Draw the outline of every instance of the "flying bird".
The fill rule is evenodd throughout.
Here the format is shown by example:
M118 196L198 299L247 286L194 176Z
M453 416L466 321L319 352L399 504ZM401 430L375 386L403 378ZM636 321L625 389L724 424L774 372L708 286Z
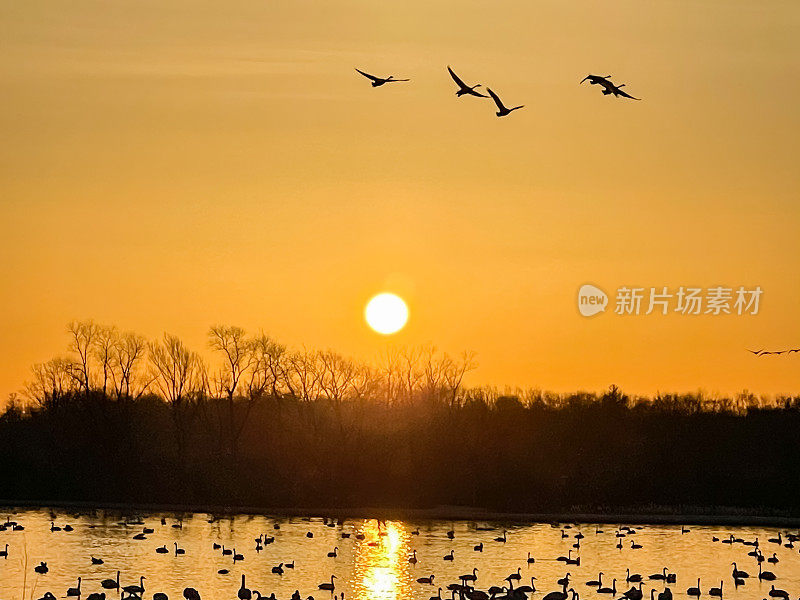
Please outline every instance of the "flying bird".
M764 353L764 349L758 350L757 351L746 349L749 352L757 356L758 356Z
M487 98L489 97L474 90L482 84L478 84L471 86L467 86L453 71L449 65L447 69L451 77L459 87L458 91L455 93L459 97L466 95L471 95L483 98Z
M410 79L398 79L393 76L389 76L388 78L382 78L371 75L367 73L356 68L355 70L362 75L370 80L372 87L378 87L383 85L387 83L398 82L403 82L410 81Z
M496 114L499 117L507 116L513 111L524 107L524 105L520 105L512 108L505 107L499 97L489 88L487 88L487 91L497 106L498 110Z
M599 85L603 88L602 95L608 95L612 94L616 97L622 96L634 100L641 100L632 96L621 90L621 88L625 86L625 84L616 85L612 82L610 80L611 75L604 76L592 75L590 74L581 81L581 85L585 81L589 81L591 85Z

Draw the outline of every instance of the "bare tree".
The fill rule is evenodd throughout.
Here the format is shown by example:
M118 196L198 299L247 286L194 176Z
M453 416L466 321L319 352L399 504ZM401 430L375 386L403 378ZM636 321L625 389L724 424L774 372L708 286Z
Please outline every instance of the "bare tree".
M176 336L165 334L162 341L149 344L149 357L153 372L153 382L160 391L162 396L170 405L172 418L176 431L176 440L181 457L185 455L186 441L186 417L194 418L194 410L186 411L185 406L196 398L197 394L202 392L207 381L203 363L198 354L190 351Z
M116 328L112 326L97 326L96 330L92 343L93 354L98 362L102 373L102 384L101 388L103 396L107 397L107 392L109 380L114 378L114 350L117 345L119 336Z
M99 327L91 320L84 321L74 321L68 324L67 330L71 337L68 349L77 356L76 363L78 368L73 370L74 377L76 377L80 387L88 397L92 383L91 370L91 359L93 351L95 338L98 336Z
M78 384L79 378L75 372L77 365L70 359L61 357L52 359L44 363L35 364L32 368L32 380L25 385L25 396L42 406L52 403L56 404L68 395L79 389Z
M304 350L292 353L289 358L289 364L291 365L290 378L301 400L308 402L317 399L320 394L320 380L321 376L317 360L317 356L316 352Z
M228 420L229 450L234 461L238 453L238 441L253 405L256 399L250 395L247 399L244 414L240 421L236 419L234 398L241 380L254 363L253 345L243 329L239 327L218 325L210 328L209 335L209 346L222 355L222 367L219 371L216 380L218 389L227 396L228 406Z
M154 380L155 374L145 377L142 372L142 367L147 355L147 343L144 337L131 332L127 332L118 336L112 349L112 358L118 374L114 373L114 381L115 393L118 400L126 399L137 399L145 392Z

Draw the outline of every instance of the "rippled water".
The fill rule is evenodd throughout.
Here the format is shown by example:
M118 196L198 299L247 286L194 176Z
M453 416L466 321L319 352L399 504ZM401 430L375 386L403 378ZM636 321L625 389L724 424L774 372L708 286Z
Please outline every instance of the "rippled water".
M196 587L204 600L236 600L242 574L246 575L247 587L266 595L274 592L279 600L287 600L296 589L305 597L327 600L333 595L358 600L384 600L427 599L437 594L438 587L457 581L459 576L478 568L477 588L485 590L521 568L521 584L530 583L530 576L537 577L534 600L560 587L555 581L569 572L582 599L619 598L621 594L603 595L584 584L602 571L609 586L615 576L620 592L631 586L625 582L626 568L646 576L666 567L678 577L670 586L676 599L688 598L686 591L700 577L704 598L709 598L708 589L723 580L724 597L739 600L769 599L770 582L757 580L758 567L750 546L712 542L712 536L727 538L729 534L747 541L757 538L766 557L775 552L780 562L763 566L778 576L775 586L788 592L792 600L800 596L800 542L793 549L767 541L778 536L779 529L695 527L683 535L679 526L636 526L636 533L623 538L623 548L618 550L615 526L587 524L555 527L550 524L509 524L461 521L390 521L382 525L374 520L346 520L329 527L322 519L282 519L243 515L213 519L206 514L163 514L140 515L146 526L155 530L143 540L132 539L144 526L125 523L121 515L102 511L79 515L33 510L0 514L0 523L8 517L24 526L24 530L0 532L0 550L8 543L8 557L0 560L0 600L39 599L47 590L60 598L82 578L81 595L102 591L99 582L120 572L122 586L138 583L140 575L146 576L144 598L150 600L155 592L165 592L170 599L179 600L185 587ZM745 585L735 588L731 574L732 562L752 575ZM213 547L214 542L237 551L245 560L235 563ZM567 565L555 559L571 551L580 558L580 565ZM273 566L294 561L295 567L278 576L270 571ZM255 537L274 536L275 541L257 552ZM334 593L317 590L318 584L328 581L336 575ZM663 584L646 580L643 588L646 600L652 588L661 592ZM37 575L33 566L46 560L50 573ZM50 532L51 518L58 526L71 525L75 530ZM416 579L433 574L435 585L419 584ZM584 535L578 550L571 548L579 531ZM507 529L507 543L492 541ZM90 556L104 559L102 565L91 565ZM155 552L163 544L171 551L165 555ZM176 557L173 544L185 550L185 554ZM415 549L418 563L407 561ZM534 564L527 564L528 551L536 559ZM472 547L483 542L483 552L476 552ZM453 562L442 558L454 550ZM326 556L338 546L337 558ZM643 548L631 549L631 539ZM117 599L117 592L110 592L109 600Z

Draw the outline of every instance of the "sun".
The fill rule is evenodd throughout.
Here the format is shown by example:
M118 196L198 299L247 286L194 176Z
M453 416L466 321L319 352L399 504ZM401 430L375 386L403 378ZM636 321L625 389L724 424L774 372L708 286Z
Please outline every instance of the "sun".
M382 293L373 297L367 304L365 308L365 317L366 321L371 328L377 332L386 335L395 333L404 327L407 322L409 314L407 304L398 296L391 293Z

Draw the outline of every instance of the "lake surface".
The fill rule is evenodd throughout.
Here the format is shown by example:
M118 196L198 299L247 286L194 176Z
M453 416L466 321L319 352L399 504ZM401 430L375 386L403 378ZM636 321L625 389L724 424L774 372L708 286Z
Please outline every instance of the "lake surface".
M800 598L800 542L785 548L787 531L773 528L697 526L682 534L679 526L634 526L636 533L616 538L617 527L611 525L534 523L525 524L454 521L407 521L345 520L330 526L321 518L278 518L244 515L214 519L211 515L162 513L130 515L101 511L80 514L43 510L0 512L0 523L9 518L24 526L24 530L0 532L0 551L8 543L8 558L0 558L0 600L40 599L48 590L61 599L80 576L82 597L101 590L100 581L121 571L122 586L138 583L141 575L146 576L144 598L150 600L155 592L165 592L171 600L181 600L184 587L196 587L204 600L236 600L243 573L248 588L286 600L298 589L305 600L309 595L327 600L344 593L347 600L429 600L442 587L477 568L477 589L506 585L504 578L521 568L521 584L530 584L530 576L536 576L534 600L561 587L555 582L569 573L581 600L616 599L632 585L625 582L626 568L643 575L645 600L650 597L650 589L663 590L663 583L646 579L666 567L677 576L677 582L669 585L676 599L689 599L685 591L701 577L702 598L709 598L708 589L723 582L723 597L739 600L766 599L772 582L758 580L757 560L747 554L755 548L740 543L724 544L711 537L757 540L765 557L777 556L779 563L763 562L763 568L777 574L776 587L787 591L791 600ZM616 577L618 594L601 594L584 583L597 578L599 570L609 587ZM734 588L731 562L751 575L744 585ZM216 543L242 554L244 559L234 563L232 557L212 548ZM296 566L280 575L270 572L274 565L293 562ZM556 559L569 553L580 558L580 565L568 565ZM336 575L334 593L317 589L319 583L327 582ZM262 535L276 538L257 552L255 539ZM46 561L50 572L42 576L33 571L39 561ZM50 531L51 520L58 526L70 525L74 531ZM434 585L419 584L416 579L434 574ZM133 539L145 527L154 529L141 540ZM584 535L579 550L572 547L579 532ZM140 518L145 525L125 523L125 519ZM103 559L104 565L92 565L91 556ZM117 592L106 590L108 600L118 599ZM506 529L507 542L494 541ZM156 548L165 545L170 553L158 554ZM783 544L770 543L780 532ZM186 553L175 556L175 543ZM408 561L416 549L417 564ZM443 559L452 549L454 561ZM527 564L528 551L536 562ZM338 546L336 558L327 556ZM472 549L483 542L483 552ZM643 548L631 549L631 540Z

